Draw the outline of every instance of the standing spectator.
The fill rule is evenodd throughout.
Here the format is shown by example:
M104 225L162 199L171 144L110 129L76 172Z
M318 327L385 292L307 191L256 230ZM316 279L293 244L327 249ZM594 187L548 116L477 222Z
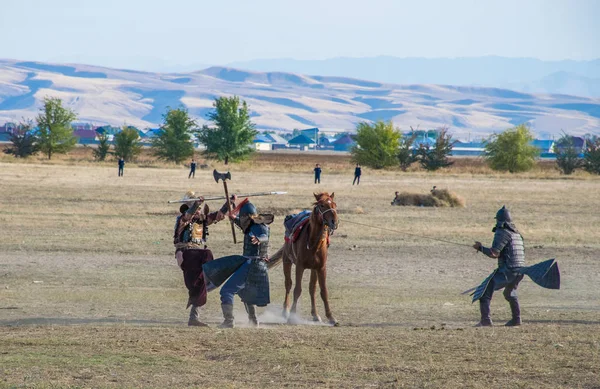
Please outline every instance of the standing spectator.
M317 163L315 168L314 169L314 182L315 184L319 183L320 185L321 169L320 164Z
M124 159L121 156L118 161L118 175L119 177L123 176L124 167L125 163Z
M360 165L357 163L355 168L353 184L354 186L355 182L358 186L360 184L360 180L361 174L362 174Z
M196 163L195 159L192 159L190 165L190 172L188 176L188 178L195 178Z

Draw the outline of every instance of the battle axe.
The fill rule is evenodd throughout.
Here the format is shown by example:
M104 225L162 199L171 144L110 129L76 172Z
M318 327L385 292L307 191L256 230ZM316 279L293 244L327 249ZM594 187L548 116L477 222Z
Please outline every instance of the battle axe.
M230 172L224 173L220 173L215 169L213 172L213 176L217 184L221 179L224 186L225 196L227 200L228 209L230 216L232 211L230 198L228 192L227 184L226 180L231 180L231 176ZM234 245L237 243L236 238L235 229L233 220L230 219L231 226Z

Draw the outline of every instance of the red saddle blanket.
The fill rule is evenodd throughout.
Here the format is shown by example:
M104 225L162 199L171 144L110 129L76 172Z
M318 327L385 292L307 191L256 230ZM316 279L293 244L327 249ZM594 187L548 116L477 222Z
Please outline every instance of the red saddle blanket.
M304 218L306 219L300 221L299 223L294 226L294 229L288 237L287 233L284 239L286 243L293 242L297 241L298 238L303 229L307 226L310 219L308 218ZM330 244L330 236L328 233L327 238L327 246L331 245Z
M295 242L298 238L301 232L305 227L307 224L309 220L309 218L307 217L299 222L298 224L294 225L294 227L289 236L286 234L285 238L285 242Z

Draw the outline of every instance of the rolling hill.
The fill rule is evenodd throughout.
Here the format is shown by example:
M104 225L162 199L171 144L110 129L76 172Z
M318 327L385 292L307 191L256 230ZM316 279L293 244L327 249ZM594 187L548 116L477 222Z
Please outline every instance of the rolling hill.
M422 128L431 128L445 125L450 127L452 133L461 138L486 136L495 132L527 121L538 134L557 135L563 130L573 134L596 133L600 132L600 99L567 95L526 93L505 89L486 87L417 84L403 85L332 76L310 76L280 72L255 72L223 67L212 67L201 71L184 73L153 73L93 66L0 60L0 122L35 117L44 96L57 96L78 113L80 120L101 124L121 125L125 123L143 127L157 127L166 108L184 105L201 123L212 108L213 98L220 96L237 94L247 101L258 129L289 130L315 126L326 129L342 131L353 130L358 121L391 120L402 129L418 125Z

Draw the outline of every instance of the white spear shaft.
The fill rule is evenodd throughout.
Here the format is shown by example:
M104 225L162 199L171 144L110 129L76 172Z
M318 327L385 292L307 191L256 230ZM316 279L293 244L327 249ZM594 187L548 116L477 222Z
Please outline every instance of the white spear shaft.
M282 195L287 194L287 192L279 191L272 192L261 192L241 194L236 194L237 198L250 197L262 196L275 195ZM184 200L169 200L168 203L185 203L200 200L199 198L192 198ZM208 196L203 198L204 201L217 200L224 200L227 198L224 196Z

